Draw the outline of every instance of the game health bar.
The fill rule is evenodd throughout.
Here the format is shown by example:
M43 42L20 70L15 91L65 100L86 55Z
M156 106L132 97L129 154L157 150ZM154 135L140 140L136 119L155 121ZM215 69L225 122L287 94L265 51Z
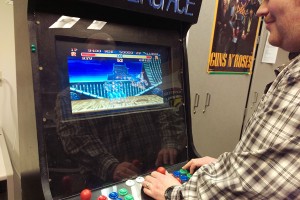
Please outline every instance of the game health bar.
M83 52L82 51L81 56L86 57L104 57L108 58L106 57L115 58L127 58L144 59L152 59L152 56L146 55L134 55L118 54L114 54L98 53L89 53Z

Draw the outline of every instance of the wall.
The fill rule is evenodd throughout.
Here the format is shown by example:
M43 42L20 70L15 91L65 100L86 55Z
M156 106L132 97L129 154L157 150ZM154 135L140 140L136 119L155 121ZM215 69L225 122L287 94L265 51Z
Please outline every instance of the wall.
M201 156L207 156L218 157L221 153L232 151L238 142L240 137L243 121L244 110L247 100L248 90L251 79L251 75L245 74L208 74L207 69L209 64L208 60L213 32L213 27L217 5L217 1L203 1L202 6L197 24L193 25L189 31L189 42L187 50L188 56L189 70L190 86L192 118L192 123L193 143L197 152Z
M0 72L2 72L2 82L0 88L0 127L2 127L5 137L14 171L15 188L20 188L20 172L19 149L18 124L17 99L16 74L15 51L14 28L13 6L13 2L9 0L0 0L0 67ZM15 199L20 199L21 191L20 189L15 191Z

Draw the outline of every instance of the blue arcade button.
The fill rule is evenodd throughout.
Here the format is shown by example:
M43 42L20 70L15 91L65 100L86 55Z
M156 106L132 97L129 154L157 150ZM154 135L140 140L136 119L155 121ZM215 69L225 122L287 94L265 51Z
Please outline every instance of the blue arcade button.
M110 200L111 199L115 199L114 200L118 198L118 193L116 192L111 192L109 195Z
M175 177L180 177L181 174L180 171L174 171L173 174Z
M182 175L179 177L182 182L183 183L188 181L189 179L186 175Z

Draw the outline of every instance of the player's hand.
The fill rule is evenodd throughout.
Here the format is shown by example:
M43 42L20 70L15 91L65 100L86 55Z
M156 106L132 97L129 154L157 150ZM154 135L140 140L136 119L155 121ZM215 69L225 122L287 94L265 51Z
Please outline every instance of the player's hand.
M185 169L189 169L190 173L193 174L197 168L201 167L201 166L215 162L217 159L211 157L205 156L205 157L194 159L192 159L186 164L181 168Z
M244 40L246 39L247 35L246 34L242 34L241 38Z
M116 181L120 181L124 179L130 178L136 176L140 173L140 171L136 166L131 163L127 162L122 162L116 167L113 173L113 180Z
M145 177L145 181L142 184L144 188L143 189L144 193L153 198L157 200L165 200L164 194L167 188L171 186L177 185L181 185L178 181L178 180L174 178L172 174L169 174L166 170L166 174L162 174L156 171L154 171L149 175Z
M178 153L176 149L172 148L163 148L163 150L162 148L158 154L156 161L156 166L169 165L167 164L171 165L174 165L176 162L177 157L177 153Z

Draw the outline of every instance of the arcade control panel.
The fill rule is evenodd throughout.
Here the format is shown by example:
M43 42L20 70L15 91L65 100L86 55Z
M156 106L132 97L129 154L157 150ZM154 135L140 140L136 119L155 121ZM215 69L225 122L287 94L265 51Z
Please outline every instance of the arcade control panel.
M142 182L144 181L144 177L140 176L134 179L130 179L115 185L110 186L110 187L93 190L85 189L81 191L80 196L73 197L68 199L77 200L148 200L153 199L143 193L142 188ZM191 174L187 170L180 168L186 163L181 163L170 167L172 168L167 168L168 172L173 174L173 175L179 182L183 183L189 180ZM165 172L165 168L159 167L157 170L158 172L163 173Z

